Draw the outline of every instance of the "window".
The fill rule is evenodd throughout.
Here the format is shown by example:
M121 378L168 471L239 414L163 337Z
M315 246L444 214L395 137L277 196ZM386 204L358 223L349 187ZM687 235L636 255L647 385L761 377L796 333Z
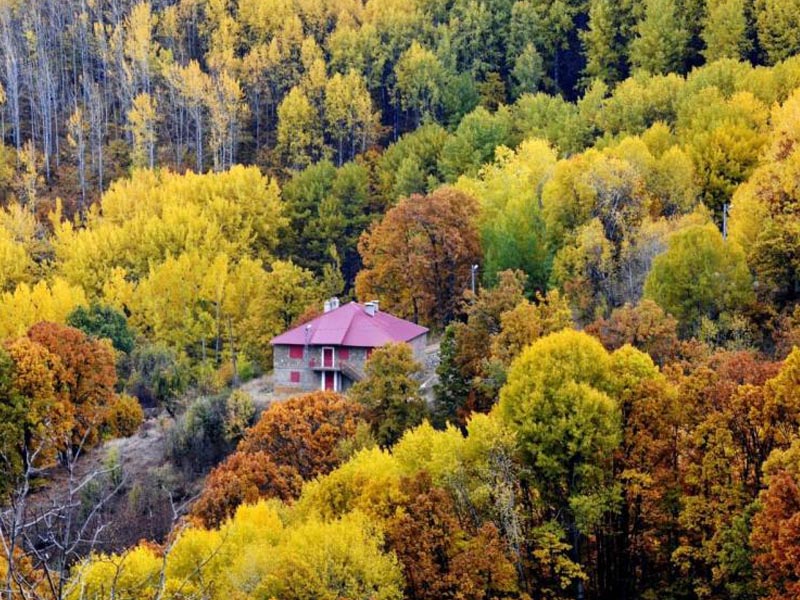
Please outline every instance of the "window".
M291 371L290 374L290 382L293 383L300 383L300 372L298 371Z
M303 346L298 345L294 345L289 347L289 357L292 359L303 359Z
M349 358L349 349L347 348L341 348L339 351L339 358L342 360L348 360Z

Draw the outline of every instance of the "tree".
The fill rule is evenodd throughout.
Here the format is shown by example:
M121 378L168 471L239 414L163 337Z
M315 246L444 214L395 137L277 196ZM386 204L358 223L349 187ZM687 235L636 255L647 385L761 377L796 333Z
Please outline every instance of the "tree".
M247 114L242 91L239 81L230 75L226 70L211 80L206 100L208 107L211 125L210 147L213 153L214 170L219 171L233 167L236 162L236 152L241 134L241 125Z
M479 224L484 260L482 277L485 285L491 286L495 284L500 272L511 269L519 269L525 272L528 278L526 291L530 294L536 290L544 290L548 283L550 262L544 221L541 209L541 190L545 180L556 163L555 151L546 143L539 140L529 140L522 143L515 152L500 146L495 152L495 163L484 165L478 178L460 178L456 186L479 200L481 210Z
M476 176L481 166L491 160L498 146L513 146L511 111L502 105L494 114L480 106L462 119L455 132L444 144L439 162L439 169L448 182L455 182L460 175Z
M683 63L685 49L688 39L688 34L683 28L676 12L676 4L671 0L647 0L645 14L636 27L636 36L631 43L630 50L630 59L633 66L652 74L663 74L680 70Z
M442 427L459 418L461 409L466 405L471 386L470 376L464 374L459 363L457 337L459 323L451 323L445 329L440 342L439 363L436 369L438 380L434 388L434 400L431 410L432 422L438 427Z
M736 242L725 240L713 224L692 226L670 237L668 250L654 260L652 269L645 283L645 296L654 301L666 312L678 319L682 333L687 334L697 330L703 317L715 318L722 313L740 309L753 299L752 281L743 252Z
M747 55L750 48L750 42L747 36L747 25L744 2L740 0L718 0L709 4L702 35L706 48L703 53L705 59L709 62L726 58L739 59Z
M435 54L414 41L411 45L400 57L395 67L396 85L401 107L412 115L417 126L422 122L424 116L428 115L436 120L437 112L440 106L445 73L444 68Z
M172 597L178 595L202 596L215 600L253 594L297 600L311 597L331 600L338 597L402 600L403 574L395 557L383 550L383 536L363 514L354 513L329 522L314 517L285 526L281 520L282 509L273 503L260 502L253 505L241 507L231 519L217 528L180 527L162 548L146 541L120 554L94 554L76 567L74 576L66 590L66 597L73 600L81 596L131 598L139 595Z
M325 156L327 149L324 143L320 122L320 116L301 87L294 87L279 105L278 110L277 149L281 154L287 165L295 169L301 169Z
M0 232L0 290L7 292L12 291L21 283L29 281L33 263L24 245L7 229L1 227Z
M505 548L496 528L490 524L483 525L476 536L467 536L455 518L456 508L446 492L433 486L428 476L423 472L413 479L403 482L404 499L394 517L387 524L387 545L393 549L403 567L406 581L406 597L422 600L432 600L452 595L468 598L498 598L516 592L516 579L513 566L505 554Z
M513 361L528 346L540 338L573 326L572 313L564 297L556 290L552 290L545 295L537 294L535 303L523 300L513 308L502 313L500 320L500 330L491 337L491 358L498 360L507 368Z
M755 552L754 561L760 583L764 589L764 597L774 600L788 600L796 596L800 591L800 576L797 563L793 558L798 550L798 539L800 539L800 485L798 481L798 453L800 449L800 442L795 441L788 450L774 454L764 467L768 476L768 486L759 495L758 511L753 520L750 542Z
M370 423L376 440L383 447L390 447L399 440L405 430L417 426L426 415L426 406L420 394L420 382L414 378L423 368L415 361L411 347L405 343L388 345L375 349L365 365L365 378L355 384L349 393L349 398L365 407L367 419Z
M587 535L603 520L603 515L614 512L619 501L612 479L612 459L622 437L620 406L613 396L614 390L611 359L598 341L582 332L566 330L542 338L530 346L512 363L495 412L498 418L517 434L522 461L531 469L532 484L536 486L553 518L557 518L568 533L574 562L581 557L582 535Z
M68 401L74 406L74 415L75 423L71 434L72 438L71 442L80 448L87 443L92 444L98 442L100 429L105 421L108 407L115 396L114 387L116 383L115 361L111 344L104 340L94 340L78 329L52 323L42 322L32 326L27 335L32 341L46 348L49 352L58 357L64 370L63 381L67 394Z
M2 412L2 432L0 436L0 459L4 466L3 475L0 479L0 494L5 502L10 498L27 472L53 463L56 452L65 450L65 440L69 440L71 430L74 425L74 409L62 389L66 376L59 358L40 345L24 337L6 343L0 354L3 392L0 408Z
M164 407L170 413L174 415L176 411L176 402L189 384L186 365L180 360L175 351L161 344L141 345L136 347L130 358L130 375L126 384L126 390L136 396L144 406L151 406Z
M71 312L78 306L87 304L86 295L81 287L69 285L64 279L55 278L49 286L43 279L32 286L22 282L12 291L0 295L0 339L16 337L25 333L28 328L41 321L64 323Z
M99 339L109 339L116 350L125 353L131 353L134 347L134 337L128 326L125 315L112 307L94 303L88 307L80 306L68 315L66 324L82 331L92 337Z
M176 65L167 71L167 78L171 86L179 96L185 110L189 113L194 125L195 172L204 173L204 157L206 109L206 97L209 86L209 76L201 70L199 63L195 60L190 60L187 66L181 67Z
M608 350L613 351L629 344L646 353L659 365L663 366L676 360L680 351L680 342L677 335L678 323L676 319L667 313L657 304L651 300L644 300L635 306L626 305L613 311L608 319L601 318L587 326L586 331L599 339Z
M798 196L787 183L795 178L800 166L792 132L795 128L790 124L800 99L796 93L780 111L776 111L774 118L780 123L769 150L775 158L755 170L748 180L736 191L732 203L730 223L730 239L740 245L746 252L748 264L759 283L757 294L759 298L778 307L792 305L797 293L795 282L799 281L797 260L793 251L797 238L797 229L791 224L795 221L800 204Z
M628 71L628 45L633 35L635 20L634 3L630 2L615 3L608 0L594 0L589 3L589 28L580 33L587 58L585 72L586 79L590 81L597 78L609 84L613 84L625 78Z
M356 295L363 299L379 298L390 311L402 317L411 318L418 322L441 327L454 317L458 299L469 285L471 266L479 261L480 251L477 233L473 221L476 210L475 201L470 197L452 188L442 188L426 197L415 195L403 200L361 236L358 247L365 267L356 277Z
M351 70L347 75L335 74L327 83L325 93L325 115L328 135L337 142L337 154L338 166L342 166L345 160L351 160L360 152L366 151L368 145L376 139L379 129L380 115L373 110L372 102L363 77ZM349 141L349 148L345 149L345 141Z
M533 44L528 44L516 58L513 65L512 76L516 82L515 91L515 96L520 96L526 93L533 93L537 91L544 77L544 72L543 59Z
M132 107L128 113L128 120L133 140L132 164L136 168L154 168L155 164L156 129L157 113L156 103L148 93L141 93L134 97Z
M758 0L755 4L757 30L759 42L766 54L770 64L775 64L795 54L800 48L800 37L798 33L798 3L793 0L789 2L780 2L773 0Z
M249 429L233 454L210 474L207 484L192 511L193 515L209 526L217 525L233 515L239 505L263 497L295 498L299 493L302 481L330 472L339 464L336 449L340 443L355 434L362 412L360 405L350 402L337 394L326 392L316 392L295 397L279 404L274 404L262 414L256 425Z

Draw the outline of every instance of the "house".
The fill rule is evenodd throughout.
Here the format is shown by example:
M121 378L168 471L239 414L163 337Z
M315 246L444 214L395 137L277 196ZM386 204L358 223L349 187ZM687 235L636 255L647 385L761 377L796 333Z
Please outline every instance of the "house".
M417 360L423 361L428 330L414 323L398 318L380 310L378 301L362 304L354 302L341 305L336 297L325 302L324 313L311 321L279 335L270 341L273 348L274 383L276 393L284 392L322 390L344 391L363 377L365 364L373 349L395 341L409 343Z

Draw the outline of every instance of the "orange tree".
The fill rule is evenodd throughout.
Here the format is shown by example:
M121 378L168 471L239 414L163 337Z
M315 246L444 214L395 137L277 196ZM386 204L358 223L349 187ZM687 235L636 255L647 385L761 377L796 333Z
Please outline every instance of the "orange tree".
M191 514L208 526L217 525L232 515L241 503L254 501L261 497L277 497L285 500L298 496L302 481L331 472L340 462L338 448L341 442L354 435L361 420L362 408L340 395L329 392L313 392L274 404L264 412L256 425L249 429L233 454L210 474L203 491Z
M80 445L87 442L91 444L97 442L100 429L109 417L109 408L116 399L115 386L117 380L114 353L110 344L104 341L93 339L78 329L49 322L41 322L30 328L27 336L31 341L45 348L50 353L58 358L63 368L63 382L69 402L74 408L73 443Z
M479 236L474 221L478 208L476 201L462 192L445 186L427 196L413 195L404 199L362 235L358 247L365 267L356 278L356 293L359 298L367 300L377 297L395 314L429 325L440 327L454 318L460 297L470 285L470 268L480 260Z

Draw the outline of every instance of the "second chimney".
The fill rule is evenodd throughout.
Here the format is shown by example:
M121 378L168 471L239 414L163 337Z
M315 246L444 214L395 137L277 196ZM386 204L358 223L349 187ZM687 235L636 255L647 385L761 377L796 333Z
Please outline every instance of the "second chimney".
M327 313L331 311L339 308L340 304L338 297L332 297L324 302L324 313Z
M375 316L376 312L377 312L378 308L377 304L374 302L368 302L364 304L364 306L365 312L371 317Z

